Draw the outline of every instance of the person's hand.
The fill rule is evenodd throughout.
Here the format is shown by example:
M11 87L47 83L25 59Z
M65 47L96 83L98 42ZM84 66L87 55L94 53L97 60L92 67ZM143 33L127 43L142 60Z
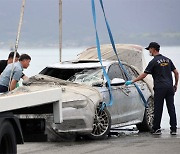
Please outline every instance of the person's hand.
M175 84L174 86L174 90L176 93L177 90L177 86Z
M126 81L125 84L127 86L133 83L131 82L133 81L128 80L130 81Z

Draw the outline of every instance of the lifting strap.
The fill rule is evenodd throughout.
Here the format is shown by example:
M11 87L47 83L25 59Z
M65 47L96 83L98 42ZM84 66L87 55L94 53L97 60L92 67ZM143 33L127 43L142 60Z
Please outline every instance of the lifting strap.
M92 2L92 11L94 24L96 36L96 40L97 50L98 58L102 67L103 73L105 77L105 78L107 81L108 86L109 94L110 99L108 104L103 103L101 108L103 109L105 106L112 106L113 102L112 92L110 79L109 78L104 66L103 67L102 60L102 59L100 47L100 43L97 30L96 23L96 14L94 0L90 1Z
M106 17L103 4L102 0L99 0L103 13L107 29L109 36L113 49L113 50L116 55L119 65L122 69L126 75L129 81L130 79L131 81L131 78L128 73L126 69L124 67L122 63L121 63L119 58L117 52L114 41L111 31L111 30ZM147 107L148 104L147 103L146 99L145 99L143 94L139 87L138 88L137 84L134 83L135 86L143 102L145 107ZM94 13L93 14L93 19L95 16L95 11L94 0L92 0L92 8L94 9L92 9ZM100 48L100 45L97 45L97 48L99 50L98 48ZM96 39L97 41L97 37L96 35ZM96 32L97 34L97 29ZM112 98L112 93L111 96ZM110 86L109 88L111 88ZM96 27L95 28L96 30Z

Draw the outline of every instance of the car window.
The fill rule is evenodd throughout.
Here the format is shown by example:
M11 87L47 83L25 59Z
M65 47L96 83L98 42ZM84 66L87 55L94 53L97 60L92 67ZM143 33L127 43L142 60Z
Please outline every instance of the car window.
M125 65L123 65L126 70L128 74L132 80L138 77L139 73L138 75L137 71L129 66Z
M120 78L126 80L127 80L123 72L118 63L115 63L111 65L108 70L108 75L110 79L111 80L115 78Z

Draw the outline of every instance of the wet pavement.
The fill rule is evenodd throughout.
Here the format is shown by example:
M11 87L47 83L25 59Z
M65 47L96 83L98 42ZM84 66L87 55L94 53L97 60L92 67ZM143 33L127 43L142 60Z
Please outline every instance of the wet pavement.
M62 142L27 142L26 141L24 145L18 145L18 154L179 154L180 152L180 129L178 129L177 135L174 136L170 135L169 130L167 129L163 129L162 131L162 135L153 135L149 133L138 133L138 131L129 129L127 130L117 130L112 132L119 132L117 133L119 134L115 133L109 137L105 140L97 141L91 141L83 139L74 140L74 139L68 141Z

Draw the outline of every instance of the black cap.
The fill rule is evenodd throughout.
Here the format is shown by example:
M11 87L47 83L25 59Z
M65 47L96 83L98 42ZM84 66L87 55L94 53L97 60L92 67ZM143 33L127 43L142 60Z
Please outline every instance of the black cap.
M155 42L151 42L148 47L144 48L147 50L149 50L149 48L154 48L159 51L160 49L160 45L159 44Z

